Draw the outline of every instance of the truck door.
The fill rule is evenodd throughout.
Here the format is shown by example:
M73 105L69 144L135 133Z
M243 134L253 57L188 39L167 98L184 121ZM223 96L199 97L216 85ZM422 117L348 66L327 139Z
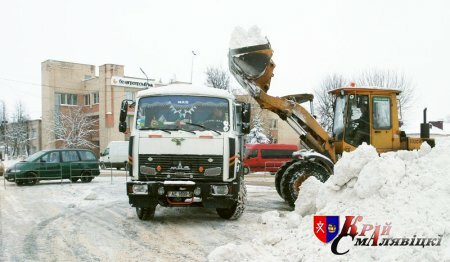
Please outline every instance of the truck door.
M372 96L372 126L371 130L372 144L377 150L378 152L382 152L392 150L393 146L393 131L392 127L391 106L391 101L389 96Z

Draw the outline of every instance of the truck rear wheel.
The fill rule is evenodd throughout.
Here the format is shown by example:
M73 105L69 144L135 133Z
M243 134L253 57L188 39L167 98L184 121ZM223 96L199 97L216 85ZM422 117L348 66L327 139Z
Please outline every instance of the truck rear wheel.
M294 163L298 161L299 160L294 160L294 159L284 163L278 170L275 175L275 184L276 190L280 197L284 199L284 198L281 191L281 185L280 187L282 177L286 170Z
M285 200L291 207L295 207L295 202L299 194L301 184L309 177L312 176L316 177L319 181L324 182L329 178L330 174L327 169L318 163L314 162L304 161L298 161L292 164L291 164L284 174L281 180L281 190Z
M239 218L243 213L245 209L245 205L247 201L247 193L244 179L245 178L241 177L240 185L240 189L238 194L238 198L235 204L230 208L217 208L216 210L218 214L221 218L232 220L235 220Z
M155 214L156 209L156 205L155 207L136 207L136 213L139 219L142 220L149 220L153 219Z

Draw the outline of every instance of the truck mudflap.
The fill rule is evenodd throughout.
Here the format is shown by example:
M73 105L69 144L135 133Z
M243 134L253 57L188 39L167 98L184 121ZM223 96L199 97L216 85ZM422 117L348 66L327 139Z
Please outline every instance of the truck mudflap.
M169 207L194 207L217 208L230 208L235 204L238 198L239 187L237 182L203 182L185 181L153 181L149 182L139 181L131 181L127 183L127 194L129 198L129 204L134 207L152 207L158 205Z

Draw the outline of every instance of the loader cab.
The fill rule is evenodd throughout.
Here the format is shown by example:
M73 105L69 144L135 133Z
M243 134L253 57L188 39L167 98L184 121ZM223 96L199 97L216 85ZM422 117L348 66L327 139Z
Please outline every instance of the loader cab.
M397 90L349 87L329 91L335 97L334 110L333 137L336 142L337 153L348 152L353 150L358 146L364 143L371 144L380 152L389 151L400 148L400 137L397 104L396 96L401 92Z

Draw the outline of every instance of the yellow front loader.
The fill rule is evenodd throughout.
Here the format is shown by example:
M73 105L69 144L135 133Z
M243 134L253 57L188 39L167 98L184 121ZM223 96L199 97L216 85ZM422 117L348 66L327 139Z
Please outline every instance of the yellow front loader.
M289 124L298 134L302 144L307 146L311 150L302 150L293 154L293 159L281 167L275 175L275 183L277 191L280 195L289 205L293 206L298 195L300 186L305 179L312 175L322 182L326 181L333 172L333 167L344 151L350 152L363 143L372 144L379 153L396 150L409 150L418 149L424 141L434 147L434 140L429 138L429 128L425 117L424 122L421 126L421 138L415 138L408 137L399 129L398 106L397 96L401 94L399 90L375 88L363 88L353 85L333 90L329 93L335 97L333 135L329 135L306 109L296 101L304 99L305 95L294 95L282 97L275 97L267 94L275 65L272 59L273 51L268 40L266 43L229 49L229 68L233 75L244 89L255 99L262 108L272 111Z

